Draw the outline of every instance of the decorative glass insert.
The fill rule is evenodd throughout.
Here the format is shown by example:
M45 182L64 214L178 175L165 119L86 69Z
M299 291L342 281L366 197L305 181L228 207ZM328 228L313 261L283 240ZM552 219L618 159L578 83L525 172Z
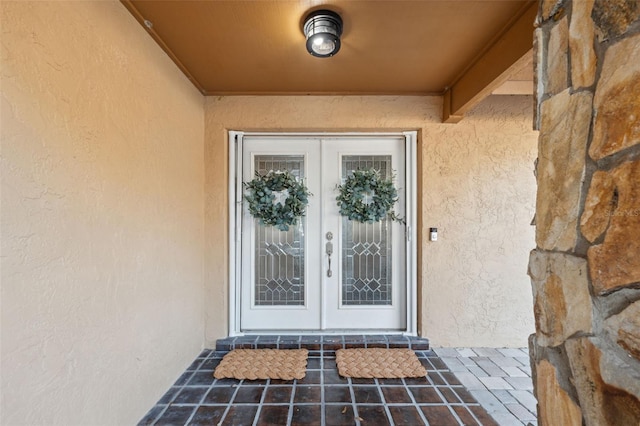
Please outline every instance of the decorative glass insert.
M376 223L360 223L342 217L342 305L392 305L392 255L391 246L392 236L391 221L386 218ZM380 171L382 177L391 177L393 173L391 166L391 156L381 155L369 155L367 156L343 156L341 167L341 175L344 179L355 170L363 170L373 168Z
M260 225L257 219L254 223L255 229L255 305L264 306L295 306L304 305L305 301L304 262L304 228L305 218L301 217L296 226L290 226L289 231L280 231L276 227ZM288 171L299 179L304 177L304 157L300 155L256 155L254 164L256 171L260 174L265 174L271 170Z

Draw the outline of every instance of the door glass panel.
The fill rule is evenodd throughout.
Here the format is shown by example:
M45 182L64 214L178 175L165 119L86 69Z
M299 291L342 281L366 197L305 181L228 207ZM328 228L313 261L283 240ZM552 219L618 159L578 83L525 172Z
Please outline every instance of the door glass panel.
M255 305L265 306L304 305L305 301L304 262L304 216L295 226L290 226L288 231L282 231L272 226L264 226L255 221L255 281L254 285L255 295ZM304 156L298 155L255 155L255 169L261 176L271 171L288 171L293 175L300 179L304 178ZM275 202L279 201L277 196Z
M342 305L392 305L392 277L391 224L387 218L375 223L360 223L342 217ZM393 173L391 166L391 156L385 155L370 155L366 156L343 156L341 167L341 175L344 180L355 170L363 170L373 168L379 171L382 177L390 178Z

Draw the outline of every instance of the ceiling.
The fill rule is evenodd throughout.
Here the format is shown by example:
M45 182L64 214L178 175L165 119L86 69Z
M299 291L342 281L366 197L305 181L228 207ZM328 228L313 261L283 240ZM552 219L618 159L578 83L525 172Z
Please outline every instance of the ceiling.
M166 0L120 0L204 95L279 95L286 94L413 95L444 94L467 77L474 86L476 80L485 80L488 66L490 76L480 86L494 90L513 77L530 82L532 78L530 54L536 3L532 0L449 0L445 1L357 0L296 1L282 0L214 0L210 1ZM305 15L310 11L323 8L330 9L340 14L344 22L341 51L330 58L316 58L307 53L301 27ZM525 28L525 34L517 49L513 49L514 27ZM456 103L456 93L452 91L452 106ZM521 59L527 53L529 59Z

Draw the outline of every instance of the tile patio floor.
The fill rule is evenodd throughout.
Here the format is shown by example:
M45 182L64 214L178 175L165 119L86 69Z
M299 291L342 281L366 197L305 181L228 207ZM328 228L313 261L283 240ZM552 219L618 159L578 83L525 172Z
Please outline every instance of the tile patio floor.
M401 336L275 336L245 336L219 340L216 350L204 350L142 420L139 425L417 425L535 425L535 399L532 394L526 350L474 348L430 350L426 339ZM213 378L213 371L226 352L235 348L272 348L291 349L300 347L310 349L305 379L290 381L268 380L249 381ZM338 376L334 350L345 347L411 347L429 373L427 377L415 379L348 379Z
M528 352L527 348L515 349L471 348L435 348L434 351L447 367L470 393L501 426L537 425L536 414L536 407L537 401L533 394L533 389Z

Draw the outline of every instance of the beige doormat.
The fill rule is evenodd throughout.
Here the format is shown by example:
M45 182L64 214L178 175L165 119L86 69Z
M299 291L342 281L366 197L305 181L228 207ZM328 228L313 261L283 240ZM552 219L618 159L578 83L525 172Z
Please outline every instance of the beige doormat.
M340 376L344 377L361 378L395 378L424 377L428 374L426 370L422 365L414 352L409 349L392 349L372 348L370 349L341 349L336 352L336 360Z
M229 378L255 380L260 379L277 379L286 380L301 379L305 377L306 373L308 350L304 349L279 350L275 349L235 349L224 356L222 360L215 370L214 375L215 379Z

